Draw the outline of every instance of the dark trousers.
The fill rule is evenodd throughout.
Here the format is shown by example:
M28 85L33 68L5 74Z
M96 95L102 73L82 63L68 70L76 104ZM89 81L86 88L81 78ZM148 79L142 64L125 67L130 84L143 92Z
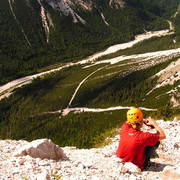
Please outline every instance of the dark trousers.
M159 146L160 142L159 142L154 146L148 146L145 148L146 160L145 164L145 168L148 167L150 160L150 158L154 158L158 155L157 154L155 151Z

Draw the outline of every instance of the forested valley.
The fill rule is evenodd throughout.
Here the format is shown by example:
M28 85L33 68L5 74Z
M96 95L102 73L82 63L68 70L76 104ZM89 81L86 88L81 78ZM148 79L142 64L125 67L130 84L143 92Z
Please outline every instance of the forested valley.
M75 146L81 148L88 148L97 147L103 144L106 138L114 135L125 120L126 109L101 112L71 112L63 117L63 110L69 108L83 107L90 108L104 108L120 106L127 107L136 106L151 109L143 112L145 116L151 116L156 119L172 120L175 116L179 118L179 107L173 107L171 103L171 94L168 92L179 92L179 81L154 89L158 84L158 76L153 77L157 73L178 61L179 55L166 58L162 61L163 57L146 60L142 58L136 59L131 58L115 64L108 63L86 64L80 64L68 67L33 79L32 83L23 86L14 90L11 96L0 100L0 139L25 139L29 141L40 138L50 138L55 143L61 146ZM178 9L179 0L164 0L160 2L155 0L126 0L126 6L123 8L109 7L108 1L97 0L93 1L96 5L91 11L84 10L81 6L78 6L78 14L87 21L86 25L79 22L74 23L71 16L64 16L44 2L44 6L50 14L54 24L50 26L48 43L46 38L46 34L39 15L41 7L37 0L29 1L32 8L28 8L24 0L16 0L12 7L18 21L13 16L9 4L7 0L0 0L0 84L2 85L14 79L41 72L58 67L71 62L76 62L93 54L103 50L112 45L129 41L134 39L135 35L150 31L160 30L169 28L168 20L172 22L174 29L168 35L160 37L155 37L140 42L129 48L96 59L97 62L103 59L108 59L120 56L136 55L150 52L163 51L171 49L176 49L180 47L180 13ZM70 100L79 84L87 77L98 69L101 69L91 76L83 83L69 107ZM108 25L106 24L100 15L102 12ZM28 39L28 41L22 34L22 28ZM176 71L173 76L175 78L178 74ZM139 67L144 64L144 68Z

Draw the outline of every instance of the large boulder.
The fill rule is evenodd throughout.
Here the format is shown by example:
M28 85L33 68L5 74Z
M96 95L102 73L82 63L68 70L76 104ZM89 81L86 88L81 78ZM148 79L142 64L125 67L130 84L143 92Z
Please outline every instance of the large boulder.
M44 158L56 160L61 159L66 157L66 156L63 151L62 148L55 144L49 139L40 139L30 142L29 144L22 147L16 152L14 154L15 157L20 156L24 156L28 155L34 158L37 158L46 159Z

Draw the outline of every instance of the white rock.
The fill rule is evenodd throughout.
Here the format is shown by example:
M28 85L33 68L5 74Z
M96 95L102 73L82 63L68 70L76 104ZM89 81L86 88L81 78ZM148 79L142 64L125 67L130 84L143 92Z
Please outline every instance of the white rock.
M141 172L141 169L137 167L137 166L130 162L126 162L128 163L125 163L123 167L125 169L125 173L126 172L136 173Z
M45 173L47 172L43 172L37 176L37 180L50 180L51 179L49 175L50 174Z
M177 167L175 166L176 167L170 166L166 166L163 171L161 176L166 179L169 180L173 180L171 179L175 180L179 180L180 178L180 170L179 172L180 169L178 165Z
M78 166L78 170L82 170L86 167L82 164L79 164Z
M16 152L14 154L15 157L20 156L24 156L28 155L34 158L38 158L45 159L45 158L50 159L56 159L54 160L60 159L66 156L63 151L59 146L54 144L50 139L38 139L33 141L27 145L22 147Z
M88 163L83 163L83 164L85 168L89 168L93 167L93 164L91 163L86 162Z

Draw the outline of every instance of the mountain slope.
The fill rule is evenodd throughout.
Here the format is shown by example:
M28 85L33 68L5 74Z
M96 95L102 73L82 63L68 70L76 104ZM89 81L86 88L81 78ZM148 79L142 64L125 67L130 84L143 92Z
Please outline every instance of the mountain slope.
M156 151L159 156L154 159L151 159L151 166L145 170L141 171L134 165L130 163L122 163L120 158L117 158L115 155L118 145L119 135L116 134L116 136L107 138L106 140L111 142L107 145L102 147L89 149L80 149L73 147L62 147L63 150L67 157L68 158L55 161L56 160L47 159L33 158L29 156L24 156L14 157L14 154L18 153L20 148L29 146L29 142L22 140L18 141L6 140L0 140L0 146L2 147L0 156L1 162L1 166L0 173L2 179L36 179L41 180L46 178L51 180L56 179L60 179L64 180L71 179L85 180L83 179L91 180L96 178L100 180L125 179L141 179L152 180L156 179L163 180L169 179L178 180L180 177L179 165L179 161L180 151L179 152L180 121L174 122L165 122L161 120L156 122L162 127L166 134L166 139L161 141L161 143L159 147ZM144 131L151 131L148 129L144 129Z
M148 1L116 0L106 1L98 0L78 1L80 0L68 1L60 0L56 1L50 0L34 0L30 1L26 0L2 0L0 3L0 27L1 31L0 36L0 60L1 58L0 75L1 83L4 83L15 78L36 72L42 67L59 62L70 61L85 57L105 48L109 45L127 41L134 38L135 34L143 32L145 30L154 30L168 27L167 22L161 17L164 11L164 7L159 5L155 0L150 3Z
M176 8L172 16L175 34L172 27L170 31L166 30L162 37L157 36L143 41L134 40L137 44L133 47L134 41L124 44L119 44L130 48L124 49L113 56L103 60L91 58L77 62L77 57L83 57L90 53L115 42L124 41L133 38L136 33L155 27L162 27L160 22L168 23L162 18L167 15L163 13L161 17L159 15L161 7L157 7L159 10L144 8L149 1L122 1L110 1L82 1L88 3L93 2L91 6L76 4L68 4L67 12L56 7L56 11L51 3L55 1L4 1L7 7L0 12L2 17L0 23L3 31L0 31L0 36L6 43L0 42L3 48L0 52L1 66L1 81L4 82L12 78L22 76L27 73L37 72L40 67L57 62L61 63L56 70L48 74L43 73L31 83L20 88L15 89L13 95L0 101L0 138L22 139L31 140L44 137L52 139L56 143L62 146L72 145L82 148L94 147L105 139L109 133L120 123L125 119L125 110L133 106L137 106L146 110L144 115L151 115L155 117L168 118L172 117L178 113L179 103L178 99L179 95L179 69L174 67L171 73L173 63L178 67L179 61L179 34L178 30L179 26L179 12ZM30 9L25 12L27 16L23 18L21 12L17 9L27 7ZM168 71L167 81L159 77L160 72L165 74L164 69ZM148 32L139 36L142 40L145 35L154 34L154 32ZM23 83L27 83L32 77L24 77ZM32 22L35 29L28 31ZM156 1L151 1L152 8ZM66 60L75 62L63 63ZM15 81L21 83L22 78ZM116 49L118 45L111 47ZM79 113L74 113L70 111L81 112ZM130 47L126 45L130 43ZM120 6L117 3L121 2Z

